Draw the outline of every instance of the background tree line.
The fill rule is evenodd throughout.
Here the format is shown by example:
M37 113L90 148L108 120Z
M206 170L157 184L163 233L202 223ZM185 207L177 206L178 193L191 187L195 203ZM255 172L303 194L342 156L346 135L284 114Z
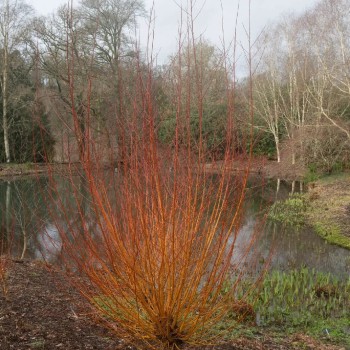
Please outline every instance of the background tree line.
M97 146L110 147L118 142L111 124L116 122L120 125L121 115L125 115L127 102L118 99L120 89L126 89L133 81L135 57L140 54L135 49L132 33L136 26L138 17L144 15L144 6L141 0L130 1L108 0L83 0L78 7L72 9L68 6L62 6L52 15L44 17L35 16L32 8L23 1L2 0L0 4L0 47L2 123L1 133L0 154L1 162L53 161L64 161L78 159L83 155L88 132L93 133L99 141ZM79 123L72 124L71 113L77 113ZM94 81L89 88L88 81Z
M193 48L189 47L170 57L167 64L152 69L134 41L138 20L147 14L142 0L83 0L73 9L63 6L50 16L36 17L29 5L22 1L2 0L0 4L0 38L1 108L2 120L0 154L1 162L54 161L65 161L83 158L87 142L94 138L94 147L108 158L110 150L127 149L119 146L132 137L128 123L137 123L138 106L130 102L136 100L130 95L146 84L152 84L152 101L156 101L157 129L160 143L166 146L172 145L175 130L183 130L182 143L191 143L192 149L196 151L201 132L210 161L222 158L228 131L235 140L247 140L250 129L247 80L234 77L227 66L227 51L214 46L203 38L198 39ZM316 171L328 172L348 166L350 157L350 40L350 0L322 0L314 8L299 16L289 16L266 28L257 41L253 91L254 101L254 152L288 164L300 163ZM181 87L181 108L177 102L177 82L185 76L194 77ZM146 72L153 69L151 82L140 80L140 72ZM237 145L242 153L250 146L242 141ZM71 113L77 113L79 123L72 123ZM198 128L199 117L203 120L202 128ZM190 140L187 136L186 128L190 128ZM180 129L175 124L183 119ZM147 102L140 99L140 105Z
M329 172L349 167L350 155L350 117L349 113L350 93L349 67L350 59L350 0L322 0L314 8L299 16L285 18L268 28L260 38L259 45L261 53L254 87L256 116L256 128L262 131L261 140L270 137L270 143L278 161L294 164L298 162L307 166L314 171ZM267 150L266 144L262 142L259 148L264 154Z

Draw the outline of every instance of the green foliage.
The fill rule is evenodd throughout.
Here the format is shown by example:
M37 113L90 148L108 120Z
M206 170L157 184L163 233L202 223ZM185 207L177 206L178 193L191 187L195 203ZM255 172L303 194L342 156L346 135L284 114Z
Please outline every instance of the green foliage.
M306 197L302 194L297 193L289 195L288 199L282 201L278 201L274 203L271 207L269 212L268 217L272 220L295 226L300 226L304 224L306 219L305 214L307 208L307 204Z
M261 316L260 322L263 324L276 323L289 323L293 325L309 325L315 316L325 319L334 316L345 316L348 312L345 307L350 305L349 295L350 287L350 281L344 284L334 277L329 274L320 273L306 268L298 270L294 270L287 272L274 271L265 278L255 306L257 311Z
M260 290L255 294L251 294L247 301L252 303L257 316L257 322L259 327L269 327L269 329L275 328L279 331L285 333L305 332L319 338L326 337L330 340L345 345L350 346L350 335L348 331L350 316L350 279L346 281L342 281L330 275L305 268L298 269L287 272L273 271L267 275L262 283ZM239 298L246 293L246 289L241 287L237 293Z
M204 144L211 158L219 158L224 154L226 143L227 110L226 104L213 104L205 106L203 111L202 132L203 144ZM168 118L161 121L158 131L159 140L164 144L171 144L174 139L177 124L175 115L171 114ZM189 123L190 131L190 136L191 147L193 151L196 151L199 140L199 116L197 110L192 110ZM181 144L186 144L187 142L186 132L183 126L187 124L185 120L178 125L180 135L179 139Z
M319 163L312 163L308 164L306 175L304 176L304 180L306 183L313 182L319 179L320 177L325 176L339 174L346 170L347 169L349 165L344 161L335 161L326 168L322 167Z
M344 171L345 169L346 164L343 162L338 161L333 164L331 169L330 170L331 173L334 174L340 173Z
M265 155L270 159L276 159L276 145L272 133L263 132L255 130L254 135L252 140L253 142L253 154L258 155ZM247 149L249 150L251 142L249 137L247 140Z
M307 183L313 182L319 179L320 176L317 171L317 165L313 163L312 163L308 165L307 171L304 177L304 182Z
M171 144L172 140L174 139L176 126L176 118L174 114L170 115L165 119L160 122L160 125L158 129L158 137L161 143L166 144Z
M25 60L17 50L11 54L11 62L9 74L9 81L10 93L7 112L9 124L9 139L11 160L16 163L37 162L49 161L53 158L54 146L54 140L49 131L48 118L44 111L44 107L40 102L35 102L35 90L34 83L30 80L31 72L31 67ZM3 129L1 127L0 132L0 162L6 162ZM2 111L3 101L0 90L0 114L2 117Z
M350 280L345 283L327 274L317 272L303 268L304 269L287 272L274 271L266 277L264 281L255 306L257 312L260 316L260 323L263 325L279 325L285 328L309 330L312 333L320 335L326 329L335 340L345 340L348 345L350 345L350 335L346 333L344 328L345 320L349 320L350 314Z
M323 179L329 177L330 175L335 176L340 175L346 170L349 165L347 165L341 162L334 162L334 164L329 168L327 172L319 168L319 164L317 163L312 163L308 164L307 169L307 171L303 179L305 183L308 183L316 181L322 178Z
M45 115L40 116L41 121L35 121L30 110L26 110L20 115L12 114L11 118L13 122L13 127L9 130L10 152L12 161L16 163L38 162L51 161L54 153L54 144L55 142L48 128L47 116ZM0 134L0 162L6 162L3 138L3 132L1 129Z

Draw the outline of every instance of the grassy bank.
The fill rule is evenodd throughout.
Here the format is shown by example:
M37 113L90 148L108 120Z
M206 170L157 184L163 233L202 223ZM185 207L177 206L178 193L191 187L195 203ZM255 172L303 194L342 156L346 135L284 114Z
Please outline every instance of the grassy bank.
M288 199L274 203L269 212L269 218L280 222L298 227L306 224L311 226L318 234L330 243L335 244L350 249L350 174L339 174L325 177L309 184L309 191L305 194L296 194L290 195Z
M308 202L306 214L306 221L314 228L316 232L330 243L339 245L344 247L350 249L350 174L339 174L330 176L320 179L309 186L309 190L306 196Z

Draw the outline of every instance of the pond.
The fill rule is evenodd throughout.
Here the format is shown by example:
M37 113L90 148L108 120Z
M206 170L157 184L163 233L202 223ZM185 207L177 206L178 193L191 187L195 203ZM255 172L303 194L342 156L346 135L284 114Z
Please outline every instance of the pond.
M250 182L247 191L246 211L239 237L236 244L237 249L242 249L256 231L259 230L259 239L257 239L253 248L258 270L268 261L271 268L282 270L289 270L306 266L317 271L328 272L341 278L348 278L350 269L350 251L327 243L316 234L309 227L297 228L280 225L270 221L263 221L260 214L274 201L285 198L289 192L302 189L300 184L292 184L281 181L270 181L262 185L260 180ZM52 263L58 261L62 246L56 227L56 223L52 221L50 211L57 210L53 200L50 207L43 198L50 183L46 176L39 179L27 178L0 181L0 222L1 226L0 247L2 253L11 249L11 253L15 258L36 259L46 259ZM72 202L74 194L67 187L66 181L62 178L57 183L58 189L63 195L63 201ZM71 212L72 221L78 213Z

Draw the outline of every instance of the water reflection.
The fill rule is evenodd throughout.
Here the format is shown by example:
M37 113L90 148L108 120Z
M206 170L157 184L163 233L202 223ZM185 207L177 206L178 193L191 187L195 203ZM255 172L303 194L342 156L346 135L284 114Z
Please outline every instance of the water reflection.
M42 231L38 233L36 241L37 245L35 251L34 249L34 254L36 259L44 259L49 262L52 263L56 262L62 253L63 246L61 238L59 233L57 227L49 223Z
M350 266L350 253L348 250L329 244L318 236L308 227L297 229L267 221L262 238L259 242L260 252L267 256L272 242L274 252L272 255L271 268L277 268L281 270L288 270L305 266L323 272L329 272L336 275L344 277L349 276Z
M62 243L57 228L63 229L69 232L70 227L80 224L82 215L88 226L80 229L82 233L89 232L96 237L98 233L92 215L91 204L85 189L87 185L82 178L77 178L76 183L70 184L63 177L56 182L57 190L62 194L61 198L51 198L49 202L43 198L50 184L47 178L35 179L24 179L0 182L0 212L1 224L0 246L2 253L9 249L16 258L39 259L43 258L51 262L58 262L62 255ZM328 272L340 276L347 277L350 269L350 251L328 244L307 227L298 230L268 221L264 223L261 220L261 214L273 201L285 198L293 191L302 191L303 187L301 183L288 184L280 180L270 182L262 185L260 180L252 180L249 186L246 207L246 214L234 249L243 253L254 234L258 231L258 239L254 242L253 253L249 254L254 257L256 263L262 265L269 259L271 267L286 270L306 266L319 271ZM57 217L54 223L51 218L50 211L58 210L56 206L68 209L61 218ZM58 205L57 200L63 201Z

